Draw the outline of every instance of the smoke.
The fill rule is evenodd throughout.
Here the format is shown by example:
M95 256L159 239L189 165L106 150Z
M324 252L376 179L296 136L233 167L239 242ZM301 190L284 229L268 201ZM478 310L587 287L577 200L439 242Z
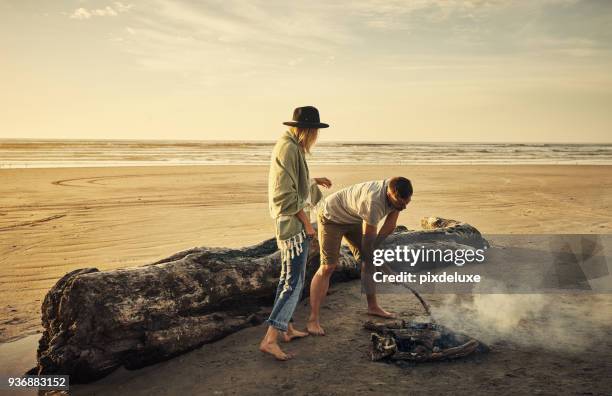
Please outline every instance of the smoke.
M455 330L465 332L491 345L508 342L520 345L569 352L577 352L605 341L612 330L612 295L590 294L475 294L471 295L451 295L446 297L440 306L433 308L433 314L438 321Z

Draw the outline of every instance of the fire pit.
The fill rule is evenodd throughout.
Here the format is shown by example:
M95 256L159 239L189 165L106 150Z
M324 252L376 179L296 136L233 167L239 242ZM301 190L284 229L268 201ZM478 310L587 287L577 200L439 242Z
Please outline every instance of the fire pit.
M463 357L473 354L486 352L490 349L481 342L469 336L455 332L441 325L430 322L407 322L403 320L398 322L386 323L375 323L370 321L364 322L364 328L371 331L370 358L374 361L415 362L413 363L447 360Z

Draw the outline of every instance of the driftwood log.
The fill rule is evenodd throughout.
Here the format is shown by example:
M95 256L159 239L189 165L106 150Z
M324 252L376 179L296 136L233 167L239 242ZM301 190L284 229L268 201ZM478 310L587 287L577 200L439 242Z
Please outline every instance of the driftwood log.
M280 256L273 238L254 246L240 249L208 248L195 248L178 253L158 262L143 266L102 272L94 268L79 269L66 274L48 292L42 305L42 323L44 328L37 354L37 366L28 373L41 375L56 374L70 375L72 383L88 382L102 377L122 365L131 370L164 360L218 339L246 327L260 324L265 318L261 308L271 305L280 270ZM382 247L416 244L455 249L468 246L480 249L487 243L473 226L460 222L444 223L443 228L436 228L437 217L423 221L424 230L412 232L401 226L388 237ZM343 246L339 266L331 282L360 278L359 266L348 249ZM318 242L314 240L311 245L307 268L306 293L311 279L319 264Z

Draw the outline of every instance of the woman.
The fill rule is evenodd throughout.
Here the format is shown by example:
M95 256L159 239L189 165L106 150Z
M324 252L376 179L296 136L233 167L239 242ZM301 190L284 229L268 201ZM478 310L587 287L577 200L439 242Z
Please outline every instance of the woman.
M281 252L282 267L273 308L267 322L269 326L266 334L260 345L260 350L273 356L282 362L289 359L293 356L284 352L278 344L279 331L286 342L309 334L296 330L290 322L304 286L306 265L310 240L315 236L315 231L306 212L321 199L321 193L317 186L331 187L331 181L326 178L316 178L311 181L305 155L309 153L318 136L318 129L330 126L320 122L318 110L311 106L295 108L292 121L282 123L291 127L277 142L272 152L268 189L270 213L274 219L277 243Z

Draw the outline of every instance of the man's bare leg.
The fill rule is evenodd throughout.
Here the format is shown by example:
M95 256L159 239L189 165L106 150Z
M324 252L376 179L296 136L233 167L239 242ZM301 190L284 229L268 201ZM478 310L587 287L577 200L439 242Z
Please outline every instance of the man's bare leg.
M377 316L385 318L396 318L397 316L395 313L389 312L380 307L377 302L376 294L366 294L368 309L367 311L369 315Z
M290 359L293 357L291 354L283 352L278 344L277 340L279 331L275 328L273 326L269 326L265 336L261 342L259 348L261 352L266 353L271 355L275 358L280 361L285 361Z
M320 325L320 307L328 291L330 279L337 265L321 265L313 277L310 289L310 298L311 312L307 324L307 329L310 334L321 336L326 335L323 329Z

